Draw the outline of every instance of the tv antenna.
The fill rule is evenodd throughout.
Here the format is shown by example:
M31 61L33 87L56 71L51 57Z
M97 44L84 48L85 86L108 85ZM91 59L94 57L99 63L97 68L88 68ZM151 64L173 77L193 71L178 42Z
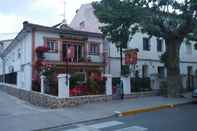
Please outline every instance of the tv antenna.
M64 9L63 20L63 24L67 24L66 17L66 1L64 0Z

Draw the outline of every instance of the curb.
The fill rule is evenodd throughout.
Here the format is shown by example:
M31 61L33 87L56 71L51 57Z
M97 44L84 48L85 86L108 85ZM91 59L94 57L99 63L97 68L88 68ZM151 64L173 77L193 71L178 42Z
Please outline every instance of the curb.
M63 124L50 127L37 129L34 129L34 131L45 131L50 129L63 128L61 127L71 126L77 124L84 123L84 121L86 123L87 122L100 120L105 119L116 117L119 116L117 117L129 116L138 114L147 112L156 111L164 109L174 108L178 106L180 106L191 103L192 102L186 102L182 103L174 104L169 104L157 106L153 107L141 108L136 109L127 111L128 112L120 112L116 111L115 114L107 116L102 117L89 120L85 120L85 121L84 120L73 122L71 122Z
M125 112L115 112L116 116L120 117L129 116L135 115L138 114L147 112L158 111L163 109L167 109L176 108L174 107L185 105L190 103L192 102L185 102L183 103L172 104L168 104L157 106L144 108L140 108L129 110Z
M116 115L120 117L127 116L135 115L138 114L146 112L149 112L156 111L164 109L174 108L177 106L174 104L165 104L167 105L163 105L152 107L143 108L135 109L124 112L117 113Z

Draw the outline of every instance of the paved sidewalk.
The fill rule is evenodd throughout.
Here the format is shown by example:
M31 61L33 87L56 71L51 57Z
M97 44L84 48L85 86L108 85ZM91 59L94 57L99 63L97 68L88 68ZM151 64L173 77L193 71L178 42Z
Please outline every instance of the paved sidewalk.
M27 103L9 95L1 91L0 92L0 130L5 131L25 131L38 129L56 126L64 124L68 124L70 123L84 121L106 117L114 115L114 111L118 111L122 112L127 111L133 109L144 108L163 105L164 104L180 104L190 102L190 99L181 98L177 99L165 98L157 96L158 97L150 97L133 99L121 100L115 100L103 103L87 104L76 107L69 108L55 109L47 109L39 107L34 106Z

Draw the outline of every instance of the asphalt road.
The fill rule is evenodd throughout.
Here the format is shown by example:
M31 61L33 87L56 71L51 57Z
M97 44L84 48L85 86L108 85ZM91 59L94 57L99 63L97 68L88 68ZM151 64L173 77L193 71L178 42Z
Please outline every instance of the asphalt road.
M189 105L185 105L179 106L173 109L167 109L154 112L149 112L127 117L115 117L94 121L93 121L82 123L71 125L64 127L60 127L55 129L51 129L48 131L197 131L197 104L187 104Z

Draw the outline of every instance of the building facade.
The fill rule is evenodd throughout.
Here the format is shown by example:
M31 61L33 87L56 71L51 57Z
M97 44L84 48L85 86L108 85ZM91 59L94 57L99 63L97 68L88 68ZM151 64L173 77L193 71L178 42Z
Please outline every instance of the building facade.
M16 83L18 88L20 88L31 91L33 86L32 80L33 81L35 76L39 75L36 68L39 59L38 52L37 54L38 48L43 49L47 46L47 51L43 54L44 56L43 61L48 63L51 65L55 65L57 69L57 74L61 74L66 73L72 74L74 72L79 72L84 73L86 77L94 72L101 74L104 72L103 55L103 37L101 33L94 33L82 31L76 31L65 25L50 27L24 22L23 24L23 28L13 40L8 45L1 53L1 75L5 74L9 74L16 73L17 77ZM72 57L67 57L69 50L71 50Z
M137 33L133 36L133 39L129 41L127 45L128 49L133 49L137 48L139 50L138 55L138 61L136 67L136 71L138 71L140 77L148 77L158 75L166 76L166 70L163 63L161 63L160 59L161 55L165 52L165 42L163 39L154 37L153 36L150 40L147 34ZM99 27L103 25L104 24L100 23L96 16L95 16L93 7L89 4L85 4L80 7L80 8L76 13L76 14L70 25L73 29L94 32L101 33ZM180 70L182 75L186 75L190 74L195 75L197 72L197 49L195 43L183 43L180 50ZM105 47L104 51L108 53L108 58L107 62L106 73L112 74L113 77L120 77L120 55L119 50L114 46L116 45L108 41L105 41Z

